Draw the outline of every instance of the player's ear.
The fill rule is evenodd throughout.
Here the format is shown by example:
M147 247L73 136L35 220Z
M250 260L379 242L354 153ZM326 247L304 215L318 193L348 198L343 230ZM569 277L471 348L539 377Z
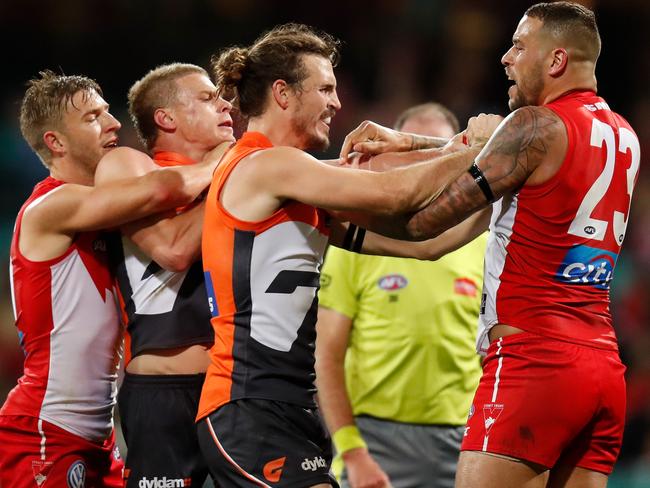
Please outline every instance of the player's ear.
M278 79L273 84L271 88L273 98L275 102L282 110L286 110L289 105L289 101L290 87L284 80Z
M53 156L59 156L64 154L66 150L66 143L65 138L60 132L56 131L46 131L43 136L43 140L48 149L52 152Z
M161 130L168 131L172 131L176 129L176 123L173 115L171 111L166 108L159 108L155 110L153 117L155 123Z
M548 74L553 77L558 77L562 75L566 70L568 62L568 54L566 50L562 48L558 48L553 50L551 61L551 64L549 68Z

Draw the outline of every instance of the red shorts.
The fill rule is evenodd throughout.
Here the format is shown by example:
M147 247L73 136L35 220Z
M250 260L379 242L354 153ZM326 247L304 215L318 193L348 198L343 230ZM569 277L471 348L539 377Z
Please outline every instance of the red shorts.
M490 452L524 460L551 468L559 462L607 474L611 473L621 447L625 416L626 390L624 376L625 368L616 351L608 351L560 341L525 332L502 338L491 343L483 367L483 374L471 407L461 450Z
M39 420L33 417L21 416L0 416L0 488L79 488L84 487L89 488L102 487L121 488L123 484L122 474L123 464L115 444L114 433L100 446L68 432L46 421L42 421L39 430Z

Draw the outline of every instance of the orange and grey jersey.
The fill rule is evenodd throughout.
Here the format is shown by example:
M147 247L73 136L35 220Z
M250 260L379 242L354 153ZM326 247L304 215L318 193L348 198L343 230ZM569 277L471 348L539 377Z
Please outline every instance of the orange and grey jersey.
M211 359L202 393L198 417L202 418L225 403L244 398L257 398L282 401L313 408L315 389L314 353L318 290L320 268L329 233L324 212L313 207L296 201L288 201L267 219L255 222L242 221L229 213L220 203L220 193L227 178L238 163L252 153L272 147L271 142L260 133L246 133L226 155L216 170L206 203L203 239L203 263L216 343L210 352Z
M214 336L209 322L210 318L209 310L206 304L206 294L201 261L194 262L186 271L176 272L165 270L141 250L127 236L119 236L109 247L112 265L117 279L123 318L126 325L125 349L126 363L132 358L149 350L183 347L198 344L209 344L213 342ZM179 154L168 152L159 152L154 155L154 162L160 166L176 166L194 162Z

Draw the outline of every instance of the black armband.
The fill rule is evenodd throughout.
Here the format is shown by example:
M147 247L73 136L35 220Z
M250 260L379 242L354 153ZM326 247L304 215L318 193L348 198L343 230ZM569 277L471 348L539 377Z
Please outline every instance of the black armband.
M349 251L356 252L360 252L362 248L363 242L365 237L366 229L360 228L353 224L349 224L348 228L344 237L341 247Z
M476 163L475 161L468 170L468 173L473 177L475 182L479 187L483 193L489 203L493 203L495 199L492 191L488 182L483 173Z
M357 253L361 252L362 247L366 232L367 231L363 228L358 228L353 245L352 250L353 252Z

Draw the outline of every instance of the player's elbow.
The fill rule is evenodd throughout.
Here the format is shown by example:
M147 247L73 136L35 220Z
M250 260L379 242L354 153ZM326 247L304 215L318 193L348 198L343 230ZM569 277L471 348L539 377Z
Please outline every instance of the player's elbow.
M158 248L153 254L152 258L163 268L172 272L182 272L188 269L195 260L195 256L188 251L174 247L168 248Z

